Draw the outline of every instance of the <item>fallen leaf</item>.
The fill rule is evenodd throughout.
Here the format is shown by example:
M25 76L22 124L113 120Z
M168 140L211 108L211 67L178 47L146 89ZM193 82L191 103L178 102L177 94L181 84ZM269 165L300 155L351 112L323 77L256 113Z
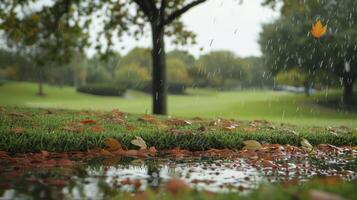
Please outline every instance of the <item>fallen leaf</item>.
M137 119L140 121L152 123L156 123L156 121L157 121L155 117L151 115L145 115Z
M181 126L192 125L192 123L186 120L178 119L168 119L170 120L166 120L166 124L171 125L177 126Z
M309 142L308 140L304 139L302 139L301 144L303 149L308 152L312 152L313 151L313 147Z
M108 151L112 152L114 151L123 150L123 149L121 145L116 139L112 138L106 138L104 141L104 142L106 146Z
M91 131L98 133L104 131L104 128L100 126L93 126L89 128L91 129Z
M322 191L316 190L310 190L308 194L310 200L344 200L346 199L340 196L335 194Z
M311 32L314 37L318 39L322 37L322 36L326 34L327 29L327 25L323 26L323 25L319 19L312 27Z
M127 130L130 131L134 131L136 127L132 125L127 124L126 127Z
M10 129L10 133L17 134L23 134L25 131L25 129L20 127L15 127Z
M262 145L258 142L254 140L248 140L243 142L245 146L244 147L245 149L252 150L260 150L262 147Z
M140 149L147 149L147 147L146 143L141 137L137 136L134 137L137 139L133 139L131 142L131 144L135 145L136 146L140 147Z
M86 120L81 120L80 123L85 124L94 124L97 122L95 120L89 119L84 119Z
M24 113L20 112L13 112L9 113L10 116L19 117L26 117L28 116Z

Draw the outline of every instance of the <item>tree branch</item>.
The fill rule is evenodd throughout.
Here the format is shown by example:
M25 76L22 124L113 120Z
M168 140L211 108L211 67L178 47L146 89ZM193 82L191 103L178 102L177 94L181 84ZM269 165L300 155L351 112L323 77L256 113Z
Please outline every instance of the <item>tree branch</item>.
M153 18L157 11L157 9L154 2L152 1L154 0L133 0L139 7L149 19L150 21Z
M173 21L179 17L190 9L200 4L205 2L207 0L198 0L194 1L184 6L180 9L175 11L169 15L167 19L165 20L164 25L170 24Z

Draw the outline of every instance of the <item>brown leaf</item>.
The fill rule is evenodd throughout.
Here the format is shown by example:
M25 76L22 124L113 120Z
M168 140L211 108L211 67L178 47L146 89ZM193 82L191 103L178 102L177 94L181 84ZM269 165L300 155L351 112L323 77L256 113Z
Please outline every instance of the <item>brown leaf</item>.
M10 133L17 134L21 134L25 133L25 129L20 127L15 127L10 129Z
M112 138L106 138L104 141L104 142L106 146L108 151L112 152L114 151L123 150L123 149L121 145L116 139Z
M112 111L112 115L116 117L123 117L124 116L124 112L121 112L121 111L117 109L113 109Z
M85 120L81 120L80 123L85 124L94 124L97 122L95 120L89 119L83 119Z
M100 126L93 126L89 128L91 129L91 131L98 133L104 131L104 128Z
M157 120L154 116L150 115L145 115L143 116L138 118L139 121L147 122L152 123L156 123L157 121Z
M192 125L192 124L191 122L186 120L178 119L174 118L176 119L172 119L166 120L166 124L176 126L181 126Z
M27 115L25 113L19 112L14 111L14 112L9 113L10 116L17 117L27 117Z
M127 123L126 128L128 131L133 131L137 128L135 126L128 124Z

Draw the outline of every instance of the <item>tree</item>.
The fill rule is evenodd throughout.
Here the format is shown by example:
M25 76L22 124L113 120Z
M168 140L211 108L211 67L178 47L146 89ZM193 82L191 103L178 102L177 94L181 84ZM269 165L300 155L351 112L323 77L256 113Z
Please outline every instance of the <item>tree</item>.
M184 25L179 19L182 15L194 7L205 2L207 0L179 0L175 1L163 0L108 0L96 1L88 0L81 2L78 6L79 14L90 20L88 16L92 16L93 13L105 12L107 16L103 21L104 26L99 37L107 39L106 48L107 50L114 46L113 38L121 37L125 33L129 33L135 37L140 37L145 33L148 26L151 30L152 46L151 54L152 60L152 88L153 114L167 114L167 95L165 49L164 35L170 37L174 43L185 45L194 42L195 35L191 32L186 30ZM135 4L135 11L133 11L132 4ZM103 45L96 48L103 50Z
M243 81L246 76L246 72L244 69L240 59L235 56L233 52L227 51L213 51L209 53L204 55L203 55L197 60L195 74L202 77L206 83L204 85L212 87L220 88L235 87L239 86L239 83Z
M352 0L341 1L317 0L309 0L290 6L284 3L284 11L280 19L271 24L265 25L262 32L260 40L261 47L265 58L272 71L277 72L282 69L294 68L299 67L307 76L306 82L312 82L322 74L332 76L336 76L342 79L344 90L343 100L344 104L351 104L353 101L353 84L357 78L357 18L357 2ZM319 20L321 20L330 27L326 36L317 40L308 34L312 24Z
M83 36L79 24L70 20L73 16L74 12L70 8L70 0L60 0L56 1L50 6L45 5L40 9L34 9L34 3L36 6L36 1L28 0L21 1L3 0L0 4L0 30L4 31L4 35L7 41L8 49L19 53L23 56L30 59L37 67L38 71L38 81L39 85L38 90L38 95L44 95L43 88L43 83L45 79L45 67L62 63L68 63L73 55L73 52L78 50L81 43L79 39Z

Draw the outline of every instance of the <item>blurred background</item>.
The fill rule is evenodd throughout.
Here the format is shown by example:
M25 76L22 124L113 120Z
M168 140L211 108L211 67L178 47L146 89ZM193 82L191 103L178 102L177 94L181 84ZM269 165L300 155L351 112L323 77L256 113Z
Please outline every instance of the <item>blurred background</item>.
M357 69L357 6L354 0L338 1L261 1L211 0L191 10L181 20L185 28L195 33L194 42L183 45L167 37L166 46L167 82L169 115L185 117L217 117L247 119L263 119L300 125L357 126L357 100L354 95L356 86ZM30 38L42 28L34 29L33 23L40 21L47 4L52 5L50 1L42 1L31 6L35 13L26 18L26 13L17 21L5 14L9 12L3 9L0 31L0 106L11 106L74 109L110 110L115 108L132 113L151 113L152 64L150 32L144 31L140 37L122 36L109 44L101 34L106 13L100 13L89 27L87 45L83 50L79 48L81 40L70 41L80 33L77 29L63 29L60 36L67 46L61 47L58 43L50 44L55 39L43 40L34 48L34 42L14 38L19 37L15 30L19 29ZM319 20L327 27L327 34L321 38L315 39L310 32L312 25ZM64 50L53 56L51 50L60 48ZM112 48L109 52L102 48L112 44ZM19 26L24 22L28 26ZM61 53L61 59L56 58Z

